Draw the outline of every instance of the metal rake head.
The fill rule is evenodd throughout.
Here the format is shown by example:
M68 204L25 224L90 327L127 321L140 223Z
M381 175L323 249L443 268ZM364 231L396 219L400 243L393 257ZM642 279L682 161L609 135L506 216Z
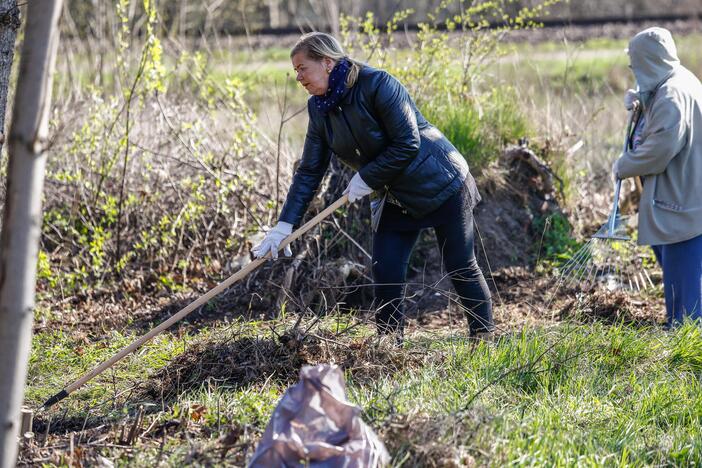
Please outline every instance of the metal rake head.
M626 228L628 217L622 217L617 213L614 217L609 220L606 224L602 225L598 231L592 236L593 239L597 239L617 241L626 241L630 240L630 236L627 235Z
M604 288L611 291L620 290L637 292L654 285L644 266L640 252L635 244L629 241L627 236L622 241L613 236L607 237L593 237L565 264L560 268L559 285L566 288L577 288L583 290L591 290L595 288Z

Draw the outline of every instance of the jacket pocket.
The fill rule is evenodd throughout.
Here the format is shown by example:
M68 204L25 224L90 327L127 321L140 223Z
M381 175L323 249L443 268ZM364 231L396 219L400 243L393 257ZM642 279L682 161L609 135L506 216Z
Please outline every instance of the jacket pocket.
M662 181L658 176L653 176L653 192L651 195L651 202L655 208L676 213L683 213L691 210L689 206L684 206L680 204L675 195L675 191L671 190L667 186L666 181ZM649 183L647 179L644 185L644 191L646 190L646 186ZM671 199L675 199L675 201L671 201Z
M422 194L424 197L431 193L434 196L441 192L444 188L452 182L456 175L453 171L448 168L442 161L443 157L430 153L426 153L418 163L408 171L403 174L402 181L402 189L410 192Z
M675 197L675 191L668 189L667 185L664 183L656 176L653 181L653 186L652 203L654 207L670 212L681 213L691 212L701 208L700 201L691 204L697 206L690 206L690 200L678 200L679 197Z
M423 154L418 154L414 159L407 167L404 171L403 176L410 176L418 171L422 165L426 163L430 158L430 153L425 153Z
M653 206L669 211L678 212L682 212L687 211L681 206L677 204L670 202L658 199L653 199Z

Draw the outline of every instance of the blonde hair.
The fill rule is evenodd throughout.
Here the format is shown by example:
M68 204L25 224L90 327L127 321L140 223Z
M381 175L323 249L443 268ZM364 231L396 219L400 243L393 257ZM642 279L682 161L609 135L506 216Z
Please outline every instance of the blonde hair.
M342 59L348 60L351 65L346 81L346 87L350 88L356 83L360 70L364 64L347 56L338 40L332 36L328 34L320 32L312 32L302 35L290 52L290 58L300 52L304 52L311 60L320 61L325 58L329 58L336 62Z

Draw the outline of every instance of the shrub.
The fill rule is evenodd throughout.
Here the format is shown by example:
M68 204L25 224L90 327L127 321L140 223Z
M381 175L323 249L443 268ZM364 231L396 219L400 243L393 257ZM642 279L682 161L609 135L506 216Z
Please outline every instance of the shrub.
M505 144L516 141L520 138L532 133L524 115L517 106L514 90L510 88L500 89L495 88L481 97L480 101L467 99L449 103L440 101L427 102L422 109L423 115L433 124L440 129L468 161L474 174L480 174L481 170L500 153Z
M412 10L401 10L387 23L383 32L375 25L373 14L369 13L363 18L342 17L341 34L345 47L352 55L360 54L373 65L386 69L403 83L428 120L438 127L467 159L476 172L499 153L505 143L528 135L529 129L526 118L519 108L513 89L484 85L488 82L485 70L500 54L497 46L505 33L511 30L539 27L533 19L544 14L557 0L547 0L531 8L522 8L515 14L509 14L509 2L487 2L477 3L459 0L459 14L449 14L449 5L454 2L442 1L429 16L429 22L420 23L416 41L410 41L408 49L398 50L394 48L393 32L397 30L399 23L412 14ZM502 20L503 26L491 29L487 25Z

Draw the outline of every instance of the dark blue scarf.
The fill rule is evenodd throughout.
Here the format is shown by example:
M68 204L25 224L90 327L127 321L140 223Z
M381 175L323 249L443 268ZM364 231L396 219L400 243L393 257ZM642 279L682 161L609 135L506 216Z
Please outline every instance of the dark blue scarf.
M323 96L314 96L315 107L324 114L326 114L339 103L344 94L346 87L346 79L351 68L351 64L346 58L341 58L334 67L329 76L328 88L326 92Z

